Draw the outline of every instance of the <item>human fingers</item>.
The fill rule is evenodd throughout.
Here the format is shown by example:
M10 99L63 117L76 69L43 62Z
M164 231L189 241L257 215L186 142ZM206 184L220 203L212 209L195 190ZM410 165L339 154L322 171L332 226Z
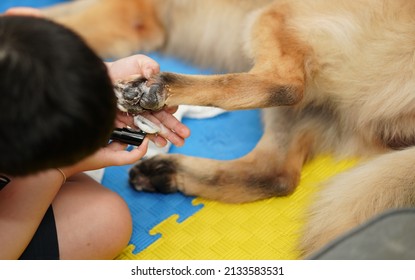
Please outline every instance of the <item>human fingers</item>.
M146 136L150 139L149 140L156 144L157 147L165 147L168 143L168 141L163 137L157 134L149 134Z
M120 112L117 117L116 121L115 122L115 127L119 128L128 127L137 127L137 126L134 122L134 121L133 117L124 113ZM153 142L159 147L163 147L167 145L167 140L161 136L157 134L147 134L148 139ZM161 124L157 124L157 129L159 129Z
M111 63L107 63L109 74L114 83L115 81L122 79L126 79L132 76L140 77L140 76L144 77L148 79L153 75L159 72L159 66L157 62L150 58L144 55L135 55L123 58Z
M186 138L190 136L190 132L189 128L182 123L173 116L169 111L165 110L163 110L156 112L152 112L152 115L165 126L169 129L173 131L179 136L182 138Z
M149 57L144 55L138 54L139 55L135 55L134 57L140 68L144 77L147 79L152 78L150 77L157 73L160 72L160 67L158 63L154 60Z
M162 109L168 113L172 114L176 113L179 107L177 106L166 107L168 106L165 107Z
M147 152L149 139L145 138L141 144L141 145L132 149L128 150L125 149L126 145L115 141L112 142L106 147L107 151L106 157L110 164L110 165L114 165L118 166L123 165L132 164L144 157Z
M186 128L188 130L184 125L176 125L180 122L171 115L166 112L170 117L167 117L164 119L165 123L161 121L153 115L155 113L149 113L147 112L140 115L142 117L148 120L158 128L158 132L150 138L151 140L156 143L157 146L163 146L168 143L159 137L161 137L169 141L173 144L177 146L182 146L184 143L184 139L190 135L190 132L185 132ZM179 132L177 132L173 129L178 129ZM174 121L169 118L174 118ZM185 129L182 128L185 127ZM184 137L181 136L184 135Z

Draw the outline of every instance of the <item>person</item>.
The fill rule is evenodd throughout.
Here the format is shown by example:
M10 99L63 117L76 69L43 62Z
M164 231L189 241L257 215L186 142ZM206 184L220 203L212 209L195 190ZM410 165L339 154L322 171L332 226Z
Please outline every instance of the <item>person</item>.
M174 107L147 115L151 120L168 128L163 134L147 137L138 148L126 150L126 145L115 141L108 143L109 135L115 127L133 126L133 118L118 111L112 85L114 81L133 75L142 75L148 78L159 71L158 63L143 55L136 55L105 64L77 35L64 27L43 18L19 15L15 12L11 15L0 15L0 188L0 259L114 259L128 244L132 230L132 222L128 207L121 197L87 176L84 171L134 163L146 154L149 138L161 147L169 141L180 146L189 135L189 129L173 117Z

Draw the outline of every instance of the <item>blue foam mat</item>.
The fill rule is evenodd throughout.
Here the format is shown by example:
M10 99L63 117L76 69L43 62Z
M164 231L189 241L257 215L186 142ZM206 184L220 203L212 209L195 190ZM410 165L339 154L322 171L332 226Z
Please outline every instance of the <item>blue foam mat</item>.
M2 12L9 8L19 6L24 6L33 7L37 8L44 7L55 4L65 2L69 2L69 0L2 0L0 4L0 12Z

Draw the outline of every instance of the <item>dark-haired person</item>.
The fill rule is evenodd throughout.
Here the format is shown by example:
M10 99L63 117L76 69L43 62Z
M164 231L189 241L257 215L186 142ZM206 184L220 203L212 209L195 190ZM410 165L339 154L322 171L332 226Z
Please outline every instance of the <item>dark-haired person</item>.
M82 172L112 165L130 164L140 159L146 152L148 139L138 148L127 151L124 145L114 142L107 145L110 133L117 126L132 125L133 119L117 111L112 84L114 80L136 74L141 74L147 77L159 71L157 63L147 57L140 55L129 57L106 65L79 37L69 30L50 21L39 18L23 16L0 16L0 188L0 259L111 259L117 256L128 243L132 228L130 213L126 203L115 193L107 189ZM168 140L177 145L182 145L185 137L189 135L188 129L174 118L167 110L154 113L153 117L172 130L152 139L161 146Z

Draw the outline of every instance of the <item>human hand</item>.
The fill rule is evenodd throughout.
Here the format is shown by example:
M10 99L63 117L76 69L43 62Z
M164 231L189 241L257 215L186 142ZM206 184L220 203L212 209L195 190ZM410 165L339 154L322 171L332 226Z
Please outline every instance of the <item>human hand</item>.
M190 133L189 129L175 118L172 114L177 110L177 106L172 108L166 108L157 112L147 112L140 114L158 126L159 126L160 130L157 134L147 135L157 146L162 147L166 145L168 141L177 146L183 146L185 138L189 137ZM107 63L108 70L111 78L114 82L121 79L126 79L132 76L139 77L141 76L147 79L159 72L159 66L156 61L144 55L135 55L115 61L111 63ZM118 111L117 117L115 123L116 127L124 127L126 126L135 127L133 116L129 115L124 112Z
M164 147L167 143L169 141L176 146L180 147L184 144L185 138L190 137L190 131L187 126L183 124L172 115L177 111L178 107L167 107L162 110L155 112L146 112L139 114L158 126L160 130L157 134L147 134L147 137L152 141L159 147ZM128 126L132 127L136 126L132 117L125 113L121 113L118 117L117 122L117 127L123 127Z
M135 163L139 160L146 154L148 146L148 139L144 139L141 145L135 148L130 150L126 150L127 145L116 141L111 142L106 146L100 149L93 154L74 164L74 165L62 167L61 169L68 178L73 175L81 172L99 169L104 168L110 166L119 166L131 164Z
M117 60L113 62L107 62L106 64L108 68L109 74L113 82L115 82L118 80L125 79L132 76L141 77L148 79L153 75L158 73L160 70L158 63L149 57L141 54L137 54Z

